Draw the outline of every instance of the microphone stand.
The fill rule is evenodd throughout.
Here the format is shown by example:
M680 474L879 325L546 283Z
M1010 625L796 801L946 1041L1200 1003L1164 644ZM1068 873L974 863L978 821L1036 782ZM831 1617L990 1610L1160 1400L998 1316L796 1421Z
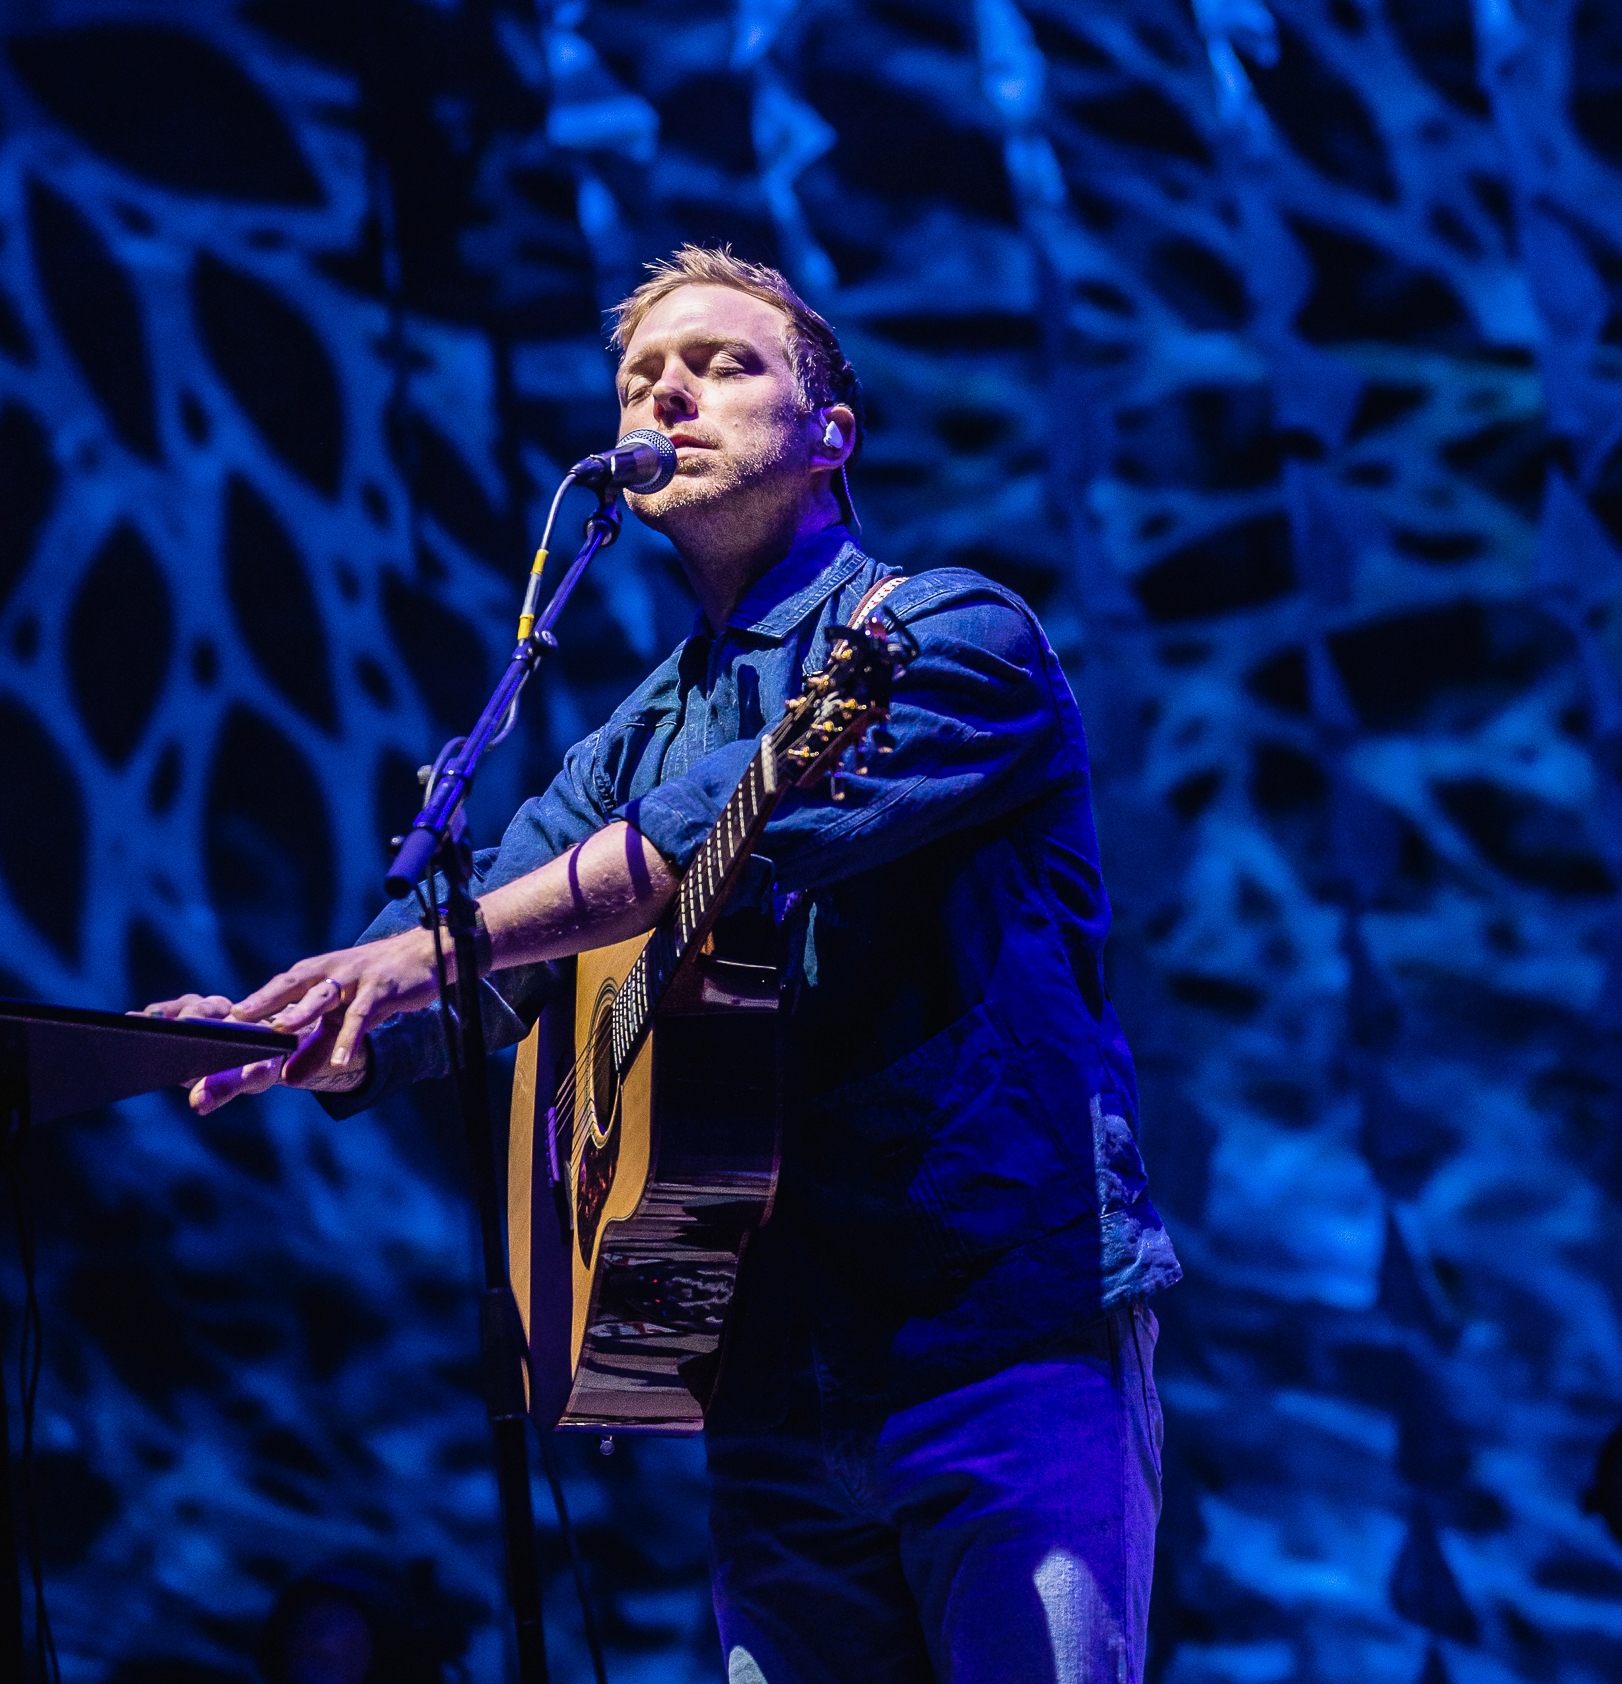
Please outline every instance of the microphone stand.
M473 850L465 838L464 804L483 756L507 733L523 687L538 665L559 648L552 628L594 555L617 538L621 516L613 487L598 491L598 507L586 523L586 538L542 615L521 639L477 723L432 784L411 830L401 841L384 885L391 898L404 898L432 868L442 876L446 892L444 916L454 949L456 980L449 988L441 966L440 988L479 1217L484 1280L480 1317L481 1377L493 1438L504 1535L509 1600L515 1624L521 1684L547 1684L540 1578L525 1433L528 1414L523 1327L508 1279L497 1183L477 957L475 900L469 891Z

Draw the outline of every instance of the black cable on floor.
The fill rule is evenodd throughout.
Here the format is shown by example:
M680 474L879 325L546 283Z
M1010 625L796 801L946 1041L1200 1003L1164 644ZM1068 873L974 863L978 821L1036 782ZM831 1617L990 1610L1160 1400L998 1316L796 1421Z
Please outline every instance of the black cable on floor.
M568 1512L554 1446L546 1434L540 1434L542 1458L571 1567L581 1608L585 1635L592 1662L596 1684L607 1684L607 1674L601 1636L589 1594L576 1538Z

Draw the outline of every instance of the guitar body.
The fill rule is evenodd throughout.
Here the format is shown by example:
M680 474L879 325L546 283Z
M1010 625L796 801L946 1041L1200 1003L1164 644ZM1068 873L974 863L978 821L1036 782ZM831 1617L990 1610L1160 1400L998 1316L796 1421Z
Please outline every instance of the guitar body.
M573 1000L544 1015L519 1051L509 1146L509 1274L529 1346L530 1409L539 1427L675 1433L698 1432L719 1373L721 1335L749 1234L769 1219L778 1171L779 1001L777 970L716 954L717 920L779 801L791 787L811 789L887 715L891 683L918 648L907 633L865 613L896 583L894 575L869 592L850 627L839 627L827 662L786 705L685 870L672 903L651 935L578 956ZM887 752L887 738L875 730L877 753Z
M778 1162L778 989L776 972L696 953L683 964L653 1015L649 1032L622 1073L615 1071L610 1038L613 1008L648 937L580 955L573 1000L548 1010L519 1050L509 1140L509 1270L530 1350L531 1410L539 1427L675 1433L698 1432L718 1371L720 1338L747 1236L769 1218Z

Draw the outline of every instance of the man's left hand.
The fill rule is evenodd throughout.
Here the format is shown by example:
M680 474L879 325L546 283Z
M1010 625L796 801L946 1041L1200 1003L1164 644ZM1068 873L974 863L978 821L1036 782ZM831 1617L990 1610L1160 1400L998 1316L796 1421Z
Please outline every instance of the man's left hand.
M235 1005L223 996L188 995L146 1007L146 1014L171 1018L262 1023L300 1038L294 1053L211 1074L195 1083L188 1096L193 1109L204 1115L242 1095L262 1092L278 1083L320 1091L345 1091L361 1085L368 1074L364 1038L369 1030L391 1016L431 1004L438 993L431 931L411 930L396 937L299 961Z
M438 997L433 932L414 928L390 938L301 960L234 1006L231 1015L239 1021L264 1022L282 1031L301 1034L319 1025L323 1033L289 1057L285 1081L312 1087L323 1070L346 1075L368 1031L392 1016L425 1008ZM447 966L454 975L453 955L446 951ZM353 1076L342 1085L357 1085Z

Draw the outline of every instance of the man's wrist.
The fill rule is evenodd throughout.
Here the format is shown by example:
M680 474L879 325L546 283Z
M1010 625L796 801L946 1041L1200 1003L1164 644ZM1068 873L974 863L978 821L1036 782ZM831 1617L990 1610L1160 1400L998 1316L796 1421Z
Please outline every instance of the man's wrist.
M481 978L490 974L494 966L493 942L482 905L475 901L473 938L477 970Z
M477 974L482 978L490 974L494 968L494 948L491 934L481 905L475 902L472 936ZM456 944L445 919L440 919L439 938L445 958L447 980L457 981ZM434 937L432 929L422 932L427 938L431 947Z

